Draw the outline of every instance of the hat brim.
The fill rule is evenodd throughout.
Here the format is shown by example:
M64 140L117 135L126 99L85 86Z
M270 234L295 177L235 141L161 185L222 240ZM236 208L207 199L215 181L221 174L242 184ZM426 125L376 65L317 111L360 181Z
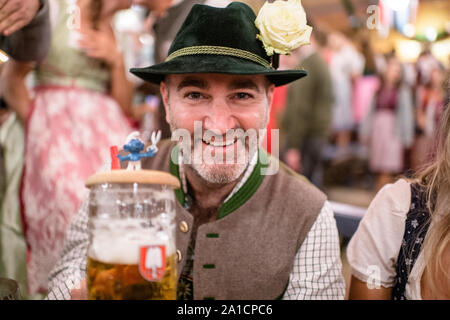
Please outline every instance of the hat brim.
M225 74L248 75L265 75L276 86L281 86L299 79L307 75L306 70L278 70L270 69L252 61L231 56L215 55L190 55L188 56L181 56L166 62L143 68L134 68L130 69L131 73L144 80L159 85L166 75L171 74L215 73Z

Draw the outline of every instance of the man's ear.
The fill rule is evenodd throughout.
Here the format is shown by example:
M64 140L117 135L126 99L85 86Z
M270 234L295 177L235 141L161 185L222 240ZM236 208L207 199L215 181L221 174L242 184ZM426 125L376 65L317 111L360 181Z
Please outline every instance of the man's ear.
M272 105L274 94L275 89L275 85L273 84L271 84L267 89L267 96L269 104L270 105Z
M162 99L163 104L165 109L166 117L166 122L169 123L170 123L170 110L168 101L169 95L168 87L167 86L165 81L162 81L160 84L160 91Z
M272 107L273 101L274 96L275 86L276 85L272 84L267 88L267 94L266 92L268 104L267 122L266 125L268 124Z

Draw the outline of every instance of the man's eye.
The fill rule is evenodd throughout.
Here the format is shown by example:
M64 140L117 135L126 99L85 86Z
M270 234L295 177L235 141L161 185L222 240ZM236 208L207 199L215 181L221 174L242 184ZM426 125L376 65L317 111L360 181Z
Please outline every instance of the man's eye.
M185 95L185 99L186 98L194 100L197 100L202 98L202 94L198 92L190 92Z
M240 100L245 100L249 99L253 97L251 94L243 92L240 92L235 94L235 98L239 99Z

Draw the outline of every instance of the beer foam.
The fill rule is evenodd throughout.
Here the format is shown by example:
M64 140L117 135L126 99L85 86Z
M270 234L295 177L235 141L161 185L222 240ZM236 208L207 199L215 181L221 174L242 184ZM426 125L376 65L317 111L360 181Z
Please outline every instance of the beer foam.
M89 257L98 261L111 264L139 264L140 257L139 254L141 246L160 245L166 246L166 254L169 255L175 253L175 238L171 242L169 237L174 233L174 225L168 224L162 225L157 221L159 227L149 226L149 220L145 219L107 219L97 218L91 220L91 241L88 252ZM164 219L164 217L159 216L153 219Z
M174 193L172 189L166 189L162 190L157 191L159 192L154 192L154 194L152 194L152 198L156 201L173 201L174 199Z

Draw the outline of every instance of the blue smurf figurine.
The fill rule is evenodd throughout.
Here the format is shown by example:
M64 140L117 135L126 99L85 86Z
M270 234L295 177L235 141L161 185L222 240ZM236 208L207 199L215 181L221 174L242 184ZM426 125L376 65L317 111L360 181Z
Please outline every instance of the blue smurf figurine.
M127 170L141 170L141 159L148 157L154 157L158 149L156 145L159 141L161 137L161 131L158 131L158 133L153 132L151 137L152 145L147 148L147 152L141 153L144 149L144 144L139 138L139 132L135 131L128 136L125 144L122 148L130 154L126 156L117 155L121 162L124 161L129 161L128 165Z

